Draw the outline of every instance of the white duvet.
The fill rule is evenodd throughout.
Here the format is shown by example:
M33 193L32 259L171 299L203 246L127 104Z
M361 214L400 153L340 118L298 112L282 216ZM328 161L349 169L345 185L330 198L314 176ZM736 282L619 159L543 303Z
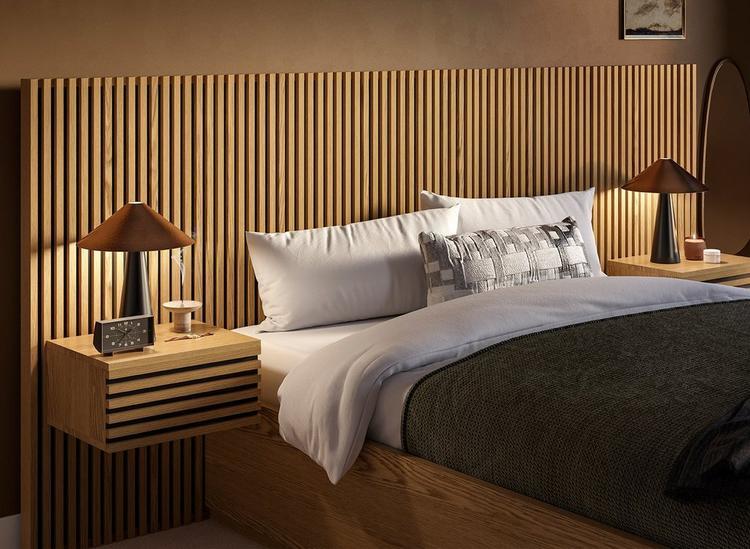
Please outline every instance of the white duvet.
M598 319L679 306L750 298L750 290L664 278L609 277L552 281L469 296L419 310L390 320L341 340L314 353L290 372L279 388L279 421L281 435L286 441L307 454L325 469L332 483L338 482L356 459L363 445L383 384L390 378L404 372L417 373L447 364L501 341L525 334ZM401 416L401 408L384 412Z

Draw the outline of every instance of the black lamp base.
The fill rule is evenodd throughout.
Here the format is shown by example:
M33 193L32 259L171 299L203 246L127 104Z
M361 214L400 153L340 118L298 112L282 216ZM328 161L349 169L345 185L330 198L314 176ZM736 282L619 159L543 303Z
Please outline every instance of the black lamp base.
M653 239L651 261L655 263L666 264L673 264L680 263L680 256L674 229L674 221L670 196L668 193L660 193L658 201L656 221Z
M119 317L124 317L148 315L152 314L150 299L150 292L148 283L147 260L147 256L146 252L128 252L126 257L125 278L122 293Z

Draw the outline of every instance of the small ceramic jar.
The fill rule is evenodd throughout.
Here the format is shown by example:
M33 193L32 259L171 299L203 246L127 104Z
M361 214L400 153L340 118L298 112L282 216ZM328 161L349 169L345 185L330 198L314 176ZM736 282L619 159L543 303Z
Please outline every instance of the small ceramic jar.
M705 249L703 253L703 259L705 263L717 264L721 264L721 253L719 249Z

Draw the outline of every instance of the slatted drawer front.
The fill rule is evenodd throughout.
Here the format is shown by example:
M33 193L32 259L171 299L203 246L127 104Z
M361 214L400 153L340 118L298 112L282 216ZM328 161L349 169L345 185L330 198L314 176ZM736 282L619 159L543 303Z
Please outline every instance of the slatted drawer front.
M118 451L163 441L257 423L259 407L259 361L252 357L112 379L106 381L106 406L105 425L106 447L109 451Z

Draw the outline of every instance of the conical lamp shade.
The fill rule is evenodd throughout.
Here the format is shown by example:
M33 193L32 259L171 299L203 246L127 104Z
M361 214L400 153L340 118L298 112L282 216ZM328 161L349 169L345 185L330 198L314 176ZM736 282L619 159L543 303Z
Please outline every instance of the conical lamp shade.
M141 202L131 202L121 208L84 238L77 243L80 248L103 251L118 251L133 252L172 249L192 245L195 241L147 205Z
M629 191L663 193L698 193L708 191L707 187L699 181L672 159L664 158L655 162L621 188Z

